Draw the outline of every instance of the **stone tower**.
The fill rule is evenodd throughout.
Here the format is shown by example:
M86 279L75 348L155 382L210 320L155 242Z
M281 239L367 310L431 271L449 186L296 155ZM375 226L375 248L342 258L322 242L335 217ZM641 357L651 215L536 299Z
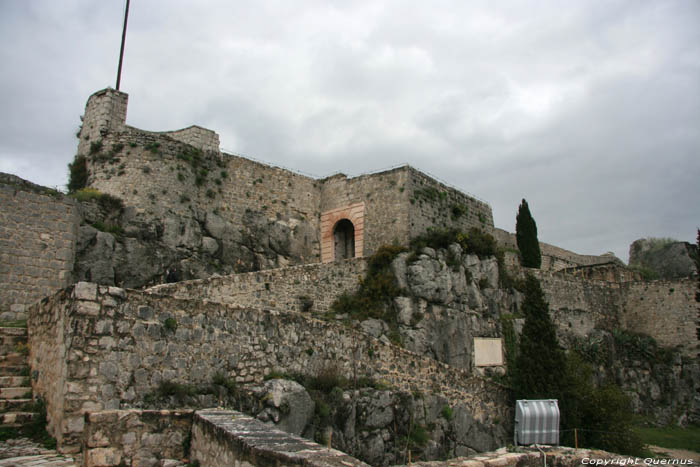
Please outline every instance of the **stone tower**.
M80 138L78 149L78 154L88 154L92 142L97 141L104 137L109 131L117 131L124 127L126 119L128 94L109 88L95 92L95 93L89 97L86 108L79 136Z

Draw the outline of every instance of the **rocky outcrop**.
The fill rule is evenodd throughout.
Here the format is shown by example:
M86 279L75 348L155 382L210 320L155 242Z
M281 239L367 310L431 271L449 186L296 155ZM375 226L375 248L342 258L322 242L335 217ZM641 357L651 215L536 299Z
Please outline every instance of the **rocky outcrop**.
M647 238L637 240L630 245L629 266L650 270L657 278L672 279L686 277L696 273L694 258L698 255L697 246L687 242L676 241L671 239Z
M119 211L107 210L95 202L83 202L81 206L82 221L79 230L74 274L76 279L131 288L163 283L279 267L303 263L312 253L308 238L313 238L308 222L294 217L270 219L261 212L246 211L241 227L236 227L213 211L197 213L191 217L185 217L166 209L158 218L131 207Z
M488 419L460 404L452 405L447 398L432 394L414 393L368 388L345 390L334 388L328 395L313 391L318 401L315 412L311 403L311 419L304 425L296 425L303 428L303 436L325 445L330 441L334 447L376 467L406 463L408 450L412 452L413 458L436 459L463 456L495 449L506 439L510 427L506 420L497 417ZM269 425L290 433L300 434L299 429L292 429L290 423L303 420L307 412L311 398L303 387L291 380L270 380L262 387L252 389L252 399L248 399L246 412ZM290 396L303 402L298 406L292 403Z

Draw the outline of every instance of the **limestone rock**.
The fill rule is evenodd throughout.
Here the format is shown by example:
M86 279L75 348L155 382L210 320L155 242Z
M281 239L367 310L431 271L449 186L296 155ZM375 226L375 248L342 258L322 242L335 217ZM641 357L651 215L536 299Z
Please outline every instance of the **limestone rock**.
M304 387L294 381L283 379L273 379L266 382L259 394L264 394L263 398L266 406L262 420L274 422L276 428L294 434L301 435L313 416L315 404Z
M658 274L659 278L670 279L687 277L697 272L693 258L698 254L697 246L686 242L675 241L668 239L645 238L637 240L630 245L629 265L646 268Z

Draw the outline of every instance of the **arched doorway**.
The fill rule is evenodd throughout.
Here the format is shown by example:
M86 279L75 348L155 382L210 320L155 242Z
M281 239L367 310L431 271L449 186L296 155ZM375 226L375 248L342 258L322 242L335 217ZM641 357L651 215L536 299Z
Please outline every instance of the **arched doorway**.
M346 259L355 257L355 231L354 226L350 220L346 219L341 219L335 224L333 231L335 260Z

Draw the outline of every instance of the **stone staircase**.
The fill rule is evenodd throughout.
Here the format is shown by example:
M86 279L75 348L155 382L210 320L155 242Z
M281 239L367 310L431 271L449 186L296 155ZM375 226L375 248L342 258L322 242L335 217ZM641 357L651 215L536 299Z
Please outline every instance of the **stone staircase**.
M11 428L20 429L30 423L37 415L33 410L33 403L29 373L27 339L27 327L0 327L0 428L5 429Z

